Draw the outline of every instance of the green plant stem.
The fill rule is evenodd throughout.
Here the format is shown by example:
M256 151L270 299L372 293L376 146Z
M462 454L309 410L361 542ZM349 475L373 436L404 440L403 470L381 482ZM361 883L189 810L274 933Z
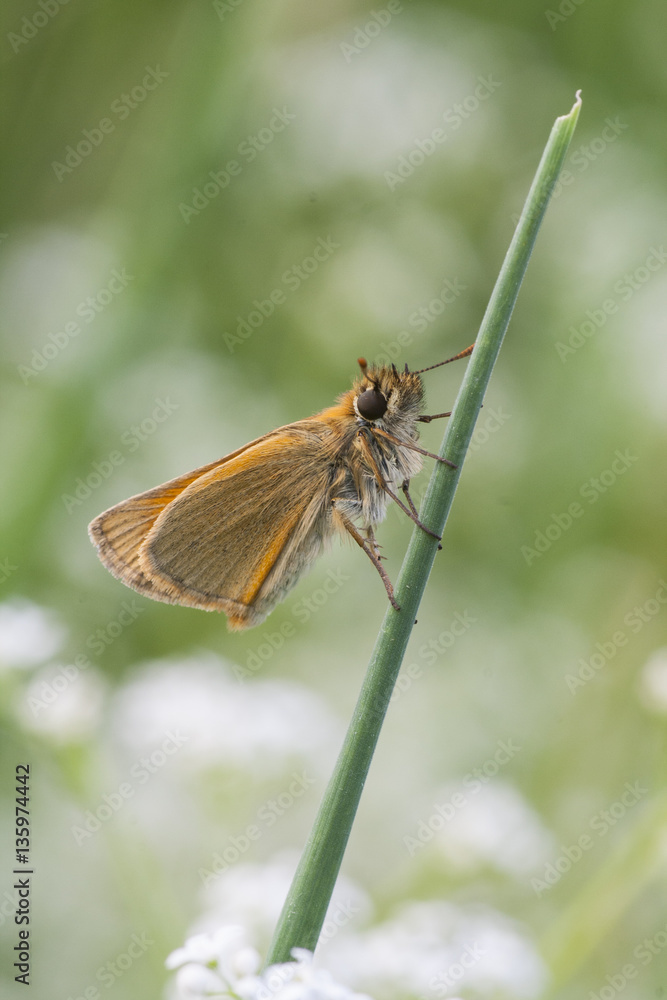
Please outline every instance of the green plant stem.
M295 946L314 951L324 921L375 747L437 549L437 541L417 527L414 532L396 585L396 597L402 611L387 609L348 732L292 883L267 958L267 964L288 961ZM542 219L576 125L581 103L579 94L570 113L556 120L535 176L521 216L494 289L444 437L440 455L459 466L455 469L438 462L434 468L420 514L422 522L441 535L452 503L464 459L482 402L519 290Z

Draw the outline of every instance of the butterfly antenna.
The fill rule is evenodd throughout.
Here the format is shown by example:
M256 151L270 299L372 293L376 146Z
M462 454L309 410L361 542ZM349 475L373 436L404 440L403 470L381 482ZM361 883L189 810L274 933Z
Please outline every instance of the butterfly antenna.
M475 345L474 343L467 348L454 356L446 360L412 373L413 374L421 374L425 372L449 363L463 358L469 356L472 352Z

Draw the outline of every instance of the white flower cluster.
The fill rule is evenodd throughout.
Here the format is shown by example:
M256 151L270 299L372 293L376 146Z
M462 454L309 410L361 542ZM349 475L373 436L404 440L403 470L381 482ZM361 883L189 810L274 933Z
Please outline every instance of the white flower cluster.
M213 655L201 654L181 661L153 661L143 666L117 692L110 711L114 735L132 752L142 752L145 746L159 742L169 730L180 729L189 736L184 755L194 766L202 767L220 765L235 767L260 776L282 774L289 761L307 756L311 768L323 757L328 766L332 750L340 736L339 723L320 698L301 684L284 680L257 680L246 686L234 679L230 664Z
M172 952L165 961L168 969L178 969L173 1000L254 1000L372 1000L365 994L355 993L335 982L327 971L314 969L312 952L302 949L293 949L294 961L272 965L260 972L260 957L258 951L244 943L244 930L239 926L226 926L211 934L200 934L188 939L183 947Z

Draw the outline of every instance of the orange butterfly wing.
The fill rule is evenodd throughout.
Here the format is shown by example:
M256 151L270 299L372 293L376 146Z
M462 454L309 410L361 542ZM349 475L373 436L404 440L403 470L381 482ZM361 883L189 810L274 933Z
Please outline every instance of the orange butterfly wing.
M231 629L248 627L263 619L320 551L326 518L324 511L329 464L325 425L311 419L275 431L220 460L117 505L95 518L89 529L104 564L114 575L139 592L156 600L227 613Z
M88 527L89 536L97 548L100 560L113 575L139 592L159 600L154 584L144 576L138 561L139 548L162 510L190 484L202 475L216 467L217 463L213 463L122 502L98 515Z

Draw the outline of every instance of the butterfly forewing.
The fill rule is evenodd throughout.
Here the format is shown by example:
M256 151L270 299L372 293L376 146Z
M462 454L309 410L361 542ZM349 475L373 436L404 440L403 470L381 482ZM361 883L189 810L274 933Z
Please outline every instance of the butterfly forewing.
M122 502L99 515L89 526L89 535L98 549L99 557L112 574L133 588L156 599L163 599L155 592L160 589L142 572L139 562L139 549L161 512L186 488L194 481L221 463L212 463Z
M319 479L317 475L304 478L304 450L312 447L305 439L280 435L258 448L249 449L235 459L197 479L158 517L142 548L140 561L167 584L173 582L190 593L193 600L215 606L220 598L251 604L307 507ZM271 464L271 475L267 477L266 462ZM326 467L320 462L317 467L326 475Z
M222 610L228 615L231 627L244 628L262 618L285 593L320 550L324 494L329 473L329 460L325 440L328 428L320 424L321 434L313 433L313 421L307 421L308 427L293 425L275 431L222 460L120 504L98 517L90 529L105 564L129 585L157 600L210 610ZM276 574L275 569L289 550L292 572Z

